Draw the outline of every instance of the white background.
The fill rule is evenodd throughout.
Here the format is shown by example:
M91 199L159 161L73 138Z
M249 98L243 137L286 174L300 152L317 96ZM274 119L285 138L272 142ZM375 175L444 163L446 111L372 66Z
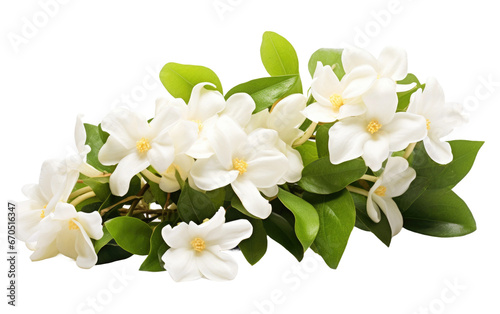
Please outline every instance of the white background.
M491 0L459 1L404 0L326 1L245 0L137 1L70 1L51 8L49 18L40 5L49 0L2 1L0 5L0 80L2 169L1 178L2 207L6 208L8 199L22 200L21 186L37 182L40 166L45 159L62 156L72 147L74 122L77 113L84 113L86 122L96 123L124 97L131 97L136 109L152 116L155 97L167 94L157 79L160 67L170 61L208 66L218 74L226 91L238 83L267 75L260 61L259 49L262 33L268 29L282 34L294 45L298 53L305 89L311 81L306 67L309 57L317 48L357 44L377 55L386 44L399 45L408 50L410 71L423 80L435 75L444 87L448 101L467 102L471 123L453 134L452 138L486 141L471 172L454 190L468 203L476 218L478 230L470 236L451 239L431 238L403 230L393 241L390 250L371 234L355 229L338 270L329 270L311 251L300 264L281 247L272 242L265 257L254 267L249 266L239 253L234 254L240 265L238 277L232 282L218 283L201 280L189 283L174 283L167 273L145 273L137 270L143 259L139 257L86 270L79 269L72 260L62 256L39 262L30 262L30 252L20 243L18 261L18 305L15 309L6 306L7 264L3 257L0 266L1 307L11 313L197 313L385 313L500 313L498 298L500 277L498 248L500 212L498 206L497 157L500 87L484 83L489 80L500 82L499 10ZM6 213L1 209L1 251L6 252ZM24 36L22 31L34 18L39 25ZM230 10L219 12L213 6L219 3L230 5ZM26 37L18 46L12 44L13 35Z

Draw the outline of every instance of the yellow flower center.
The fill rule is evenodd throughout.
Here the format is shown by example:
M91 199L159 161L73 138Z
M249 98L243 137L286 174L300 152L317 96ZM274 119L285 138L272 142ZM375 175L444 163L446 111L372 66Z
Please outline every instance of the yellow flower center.
M247 167L248 165L245 161L238 158L234 158L236 159L233 159L233 168L236 170L238 170L240 175L245 173L246 171L247 173Z
M198 237L191 241L191 244L194 250L198 252L200 252L204 250L205 248L205 241L202 239Z
M204 126L201 120L190 120L198 124L198 132L201 132Z
M428 119L426 119L426 122L427 130L430 130L431 121Z
M143 137L143 138L136 142L136 147L139 153L144 153L148 151L151 147L149 140Z
M42 210L40 215L40 219L41 217L43 219L45 216L45 212L46 211ZM46 208L46 207L47 206L43 207Z
M69 231L70 230L77 230L79 229L78 225L77 225L72 221L74 220L70 220L68 224Z
M337 111L344 105L344 101L341 95L337 94L334 94L330 96L330 101L333 107L333 109Z
M383 125L379 124L377 120L371 120L367 127L367 130L372 134L373 134L379 131L379 130L382 126Z
M386 195L387 188L384 186L379 186L375 191L374 193L377 195L382 197Z

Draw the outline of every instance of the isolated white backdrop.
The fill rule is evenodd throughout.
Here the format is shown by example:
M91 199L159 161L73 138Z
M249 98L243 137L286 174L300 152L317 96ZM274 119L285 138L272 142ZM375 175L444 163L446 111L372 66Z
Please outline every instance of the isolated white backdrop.
M0 79L2 170L1 182L2 208L6 208L7 199L22 200L21 186L37 182L40 166L45 159L64 155L73 144L73 131L76 114L83 113L85 122L98 123L111 108L130 99L130 105L152 116L155 98L167 94L158 79L159 68L169 61L209 66L220 76L225 92L236 84L267 75L260 62L259 47L262 33L269 29L285 36L296 47L306 90L310 81L307 66L309 56L318 48L357 44L377 54L386 45L400 45L408 50L409 70L423 80L435 75L444 87L448 101L467 102L471 123L454 133L452 139L487 140L470 175L454 189L468 204L476 217L478 230L467 237L448 239L431 238L406 231L400 232L388 249L371 234L355 229L338 270L329 270L311 251L300 264L282 248L272 242L265 257L252 268L235 252L241 269L233 282L217 283L202 280L190 283L175 284L166 273L148 273L136 271L144 258L140 257L87 270L78 269L74 262L62 256L34 263L29 260L29 251L20 242L18 308L6 306L7 264L2 257L0 272L2 313L29 313L37 311L56 313L272 313L455 313L500 313L498 297L500 279L497 224L500 218L496 177L500 83L500 54L498 9L491 0L477 0L473 2L419 0L309 1L261 0L121 1L21 0L0 3ZM1 250L5 252L6 213L1 209ZM45 5L50 17L42 8L45 2L59 5ZM35 28L25 26L35 20Z

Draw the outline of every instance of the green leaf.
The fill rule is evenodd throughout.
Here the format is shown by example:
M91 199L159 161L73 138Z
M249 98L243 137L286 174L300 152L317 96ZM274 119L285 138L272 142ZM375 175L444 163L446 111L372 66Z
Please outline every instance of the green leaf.
M398 104L397 111L406 111L409 105L411 99L411 95L416 91L419 89L425 87L419 81L417 77L413 74L409 72L405 79L397 82L401 84L407 85L412 83L416 83L416 86L411 89L407 91L397 93L398 97Z
M302 159L303 165L306 166L312 162L318 159L318 155L317 151L316 142L312 141L306 141L301 145L295 148L300 154Z
M263 220L264 227L268 235L274 240L281 245L291 253L300 262L303 258L304 252L303 247L301 243L298 239L295 233L293 226L284 218L276 213L272 212L270 216L267 219Z
M165 206L167 199L167 193L160 189L159 184L145 178L150 187L149 190L151 193L156 203L160 205L163 209Z
M329 131L333 123L328 123L330 124L325 124L318 127L316 134L316 140L318 155L319 158L326 157L330 158L329 157L329 150L328 146L329 138Z
M206 192L206 195L211 201L214 205L216 209L217 209L224 206L224 203L226 195L226 191L224 187L218 189Z
M333 67L333 71L340 80L345 75L345 71L343 67L342 60L341 56L342 56L343 49L336 49L322 48L313 53L309 61L308 66L309 71L312 78L315 72L318 61L321 61L323 65L329 65Z
M203 193L193 189L188 185L190 184L185 184L181 192L177 205L179 214L182 220L186 222L193 221L198 224L202 223L204 219L213 217L217 210L209 197Z
M150 239L152 231L148 224L136 218L125 216L117 217L105 222L106 227L118 245L125 250L133 254L142 255L148 255L150 248Z
M106 227L107 226L103 226L103 237L100 238L102 239L96 240L94 242L94 248L96 252L97 253L114 238L112 236L109 232Z
M329 158L323 157L311 163L304 168L302 174L302 178L298 183L300 187L309 192L317 194L329 194L337 192L345 188L346 186L362 177L366 173L367 167L361 159L357 159L345 162L338 165L331 164Z
M300 79L298 75L289 75L285 76L267 77L253 80L240 84L232 88L225 96L226 100L235 93L247 93L252 97L256 104L256 108L253 113L256 113L272 106L276 102L289 95L296 93L301 93L302 89L300 85Z
M92 190L101 201L104 202L108 197L111 193L109 185L109 183L104 183L97 180L93 178L83 179L83 183L90 187Z
M351 233L356 221L356 209L352 198L349 192L344 189L343 191L329 195L308 195L307 200L311 202L318 214L320 223L319 230L314 242L315 248L317 253L322 256L328 266L334 269L338 267L340 261L348 242Z
M295 195L280 188L278 194L279 199L293 214L295 218L295 223L294 230L305 251L310 247L317 235L320 225L318 214L313 206L303 199Z
M210 69L202 66L181 64L177 63L167 63L162 69L160 73L160 80L171 95L176 98L182 98L186 103L189 101L193 87L199 83L207 82L215 85L215 89L222 93L222 85L217 75Z
M110 219L119 215L118 209L125 205L129 205L134 201L132 200L127 202L121 203L120 202L129 197L134 196L138 194L141 188L141 181L138 176L134 176L131 180L128 191L123 197L119 197L114 195L110 193L104 202L103 201L99 209L99 211L106 208L113 206L112 209L103 215L103 221L106 221Z
M468 173L472 167L478 153L484 142L459 140L449 142L454 156L453 161L448 164L444 165L437 164L428 156L422 143L418 143L413 153L411 165L417 172L417 176L408 189L402 196L395 198L396 203L402 212L409 208L427 189L441 189L445 188L450 189L460 182Z
M110 173L117 167L115 166L106 166L102 165L98 159L98 154L101 148L105 144L102 140L100 131L98 126L90 124L84 123L84 127L86 132L86 140L85 144L90 146L91 150L87 155L87 163L89 164L98 170Z
M98 253L98 260L96 264L99 265L113 262L121 260L128 258L134 254L129 253L119 246L112 240L112 241L103 247Z
M267 31L263 35L262 42L260 50L262 62L270 76L277 76L295 74L299 74L299 61L295 50L288 40L274 32Z
M387 246L389 247L392 239L392 231L389 223L385 214L381 211L381 218L380 222L376 223L371 220L367 213L366 208L367 198L364 196L355 193L351 193L351 196L355 204L356 210L356 220L360 222L364 228L360 228L364 230L368 229Z
M476 223L471 212L464 201L452 191L448 189L443 189L439 190L428 190L416 201L412 205L408 210L403 213L404 221L404 228L419 233L431 236L440 237L454 237L461 236L472 233L476 230Z
M144 271L158 272L159 271L165 271L164 264L162 257L168 249L169 247L165 242L162 237L161 230L169 223L165 221L162 222L154 228L150 240L150 250L148 255L144 262L140 266L139 270Z
M100 137L102 142L105 143L107 140L110 134L106 132L103 130L102 129L101 122L98 126L98 129Z
M453 161L446 165L440 165L431 160L425 152L422 143L415 150L415 154L413 158L412 167L416 170L419 175L430 179L431 183L429 187L430 189L452 188L462 180L468 173L472 167L478 153L484 142L460 140L449 142L452 149L453 157Z
M252 235L247 239L240 242L238 246L242 252L247 261L252 265L256 264L265 254L267 250L267 235L265 230L263 224L262 220L250 218L241 213L238 210L230 209L226 212L226 217L227 221L232 221L240 219L245 219L249 221L252 225L253 229Z

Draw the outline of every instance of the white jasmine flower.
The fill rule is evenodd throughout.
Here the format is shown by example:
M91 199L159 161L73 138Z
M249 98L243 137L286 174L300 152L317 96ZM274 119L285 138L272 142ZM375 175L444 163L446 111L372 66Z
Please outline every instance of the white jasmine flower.
M86 142L86 133L85 128L80 115L78 115L75 127L75 140L77 152L76 154L73 154L66 159L66 163L68 168L66 172L72 172L81 173L89 177L93 177L98 176L103 174L86 162L87 155L91 150L90 146L85 144Z
M238 268L237 264L230 255L222 252L224 250L229 250L235 248L242 240L251 236L252 232L252 225L246 220L242 219L225 223L225 210L221 207L213 217L207 221L199 225L193 222L188 223L182 222L173 228L167 225L162 230L162 236L169 248L162 258L165 263L165 267L174 281L187 281L201 278L205 278L218 281L234 279L237 273Z
M329 131L329 143L330 161L335 165L361 156L368 167L375 171L380 169L383 162L388 158L390 153L404 149L411 143L417 142L425 138L427 134L425 119L421 116L412 113L396 112L398 99L392 88L392 84L386 80L377 80L376 86L362 97L367 109L366 113L362 116L346 118L334 124Z
M423 116L427 122L427 137L423 139L424 146L431 159L440 164L447 164L453 160L453 156L450 144L440 139L451 133L453 129L463 123L465 119L460 112L460 105L449 103L445 103L445 98L444 93L438 81L434 78L430 78L427 83L423 92L419 88L412 96L411 101L407 111L416 114Z
M314 78L311 85L311 91L316 102L305 108L302 112L308 119L314 122L330 123L342 118L353 116L357 116L363 114L366 110L359 91L359 86L353 86L356 84L349 84L352 82L356 83L359 77L368 76L371 74L370 67L359 67L353 70L350 75L346 75L339 81L331 66L324 66L319 61L314 74ZM364 86L360 89L364 92Z
M271 212L271 206L268 200L261 196L259 189L265 189L274 187L284 175L288 168L287 158L277 147L273 147L271 143L276 143L278 139L278 132L267 129L258 129L248 135L242 130L238 124L228 117L221 117L214 129L214 136L211 140L215 154L207 159L197 159L191 170L191 175L196 186L205 191L213 190L230 184L246 209L252 214L260 218L267 218Z
M259 128L265 128L277 131L279 137L279 141L271 144L277 147L288 158L288 169L279 184L287 182L293 183L299 181L301 177L301 173L303 169L303 163L299 152L291 147L305 132L299 129L306 117L300 112L306 108L307 98L301 94L292 94L279 101L273 108L271 112L267 109L263 110L258 113L253 115L245 130L248 134ZM275 195L269 195L263 189L262 192L271 197Z
M393 236L397 235L403 227L403 217L397 205L392 198L399 196L405 193L416 176L415 170L409 167L407 160L401 157L392 157L389 158L384 171L369 191L367 203L367 212L369 216L374 222L378 223L381 218L380 209L384 212L390 224Z
M125 195L128 190L131 178L151 165L160 173L166 171L173 161L175 157L174 145L169 132L174 125L179 121L180 115L178 109L169 106L164 110L160 110L149 124L146 118L125 108L115 109L103 119L102 125L102 129L110 134L106 142L99 152L98 158L103 165L111 165L118 164L114 172L110 177L110 188L112 193L119 196Z
M193 129L197 134L197 138L188 150L187 154L195 158L206 158L213 154L208 138L213 126L217 122L218 115L225 107L225 100L221 93L215 90L208 90L204 86L213 86L213 84L207 83L199 83L193 87L190 99L187 106L183 99L174 99L170 100L163 98L158 99L156 103L157 111L164 107L174 107L179 110L181 119L187 121L184 130Z
M64 161L56 160L50 160L44 162L42 166L38 184L27 185L23 187L23 192L28 200L19 203L18 211L19 215L17 238L25 242L30 249L36 241L34 235L37 231L39 227L39 223L46 217L52 213L59 202L66 202L77 180L78 176L68 176L65 166Z
M96 264L97 260L97 256L90 238L99 239L103 236L101 215L97 212L88 213L78 212L72 204L58 202L53 213L45 219L40 222L39 228L36 234L37 241L31 259L35 261L41 260L53 257L60 253L75 260L78 266L82 268L90 268Z
M403 49L396 47L388 47L384 48L377 59L367 51L354 47L347 47L342 54L342 63L347 76L354 76L348 79L354 88L350 91L351 95L361 95L373 86L373 83L378 80L386 80L390 83L395 93L397 87L396 82L404 79L407 74L407 54Z

